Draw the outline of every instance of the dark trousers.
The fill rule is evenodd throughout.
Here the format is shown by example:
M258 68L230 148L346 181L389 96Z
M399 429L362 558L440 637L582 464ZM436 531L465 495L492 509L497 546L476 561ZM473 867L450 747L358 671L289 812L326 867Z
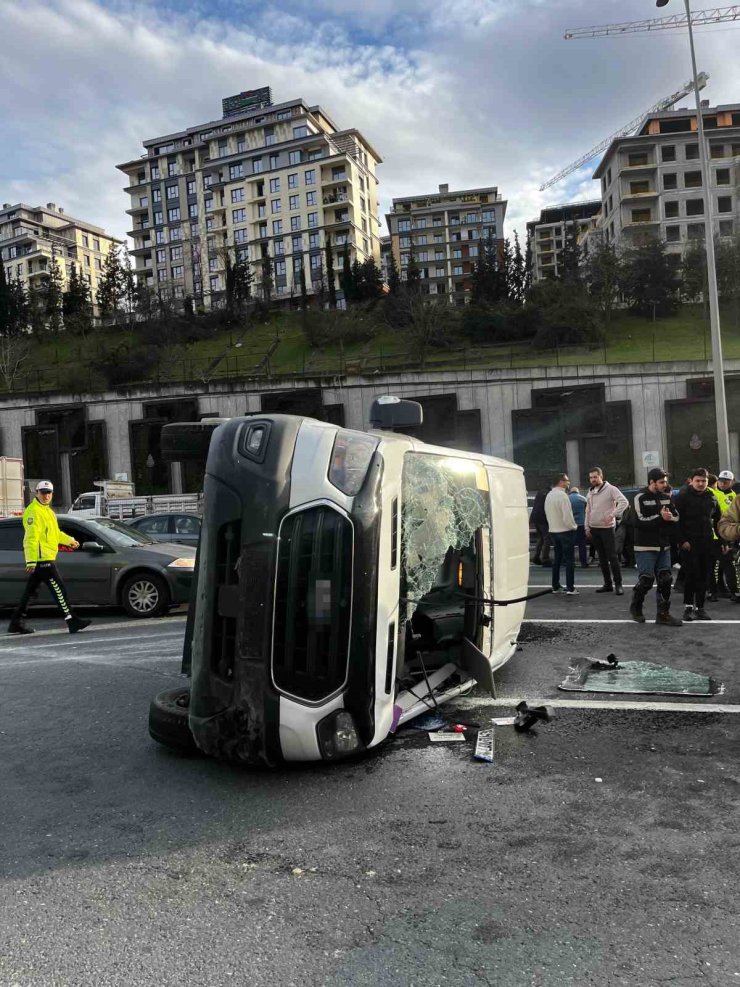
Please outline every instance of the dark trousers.
M535 545L534 556L535 562L544 562L549 561L551 542L549 532L548 524L535 523L535 527L537 532L537 540Z
M565 563L566 587L569 591L574 589L575 570L574 553L575 531L550 534L554 547L554 556L552 570L552 589L560 588L560 566Z
M67 599L67 594L54 562L50 561L42 561L37 563L35 568L30 573L20 601L11 618L11 623L16 622L27 615L27 609L42 584L48 585L53 599L65 620L71 619L72 612Z
M735 569L735 552L733 548L726 552L721 551L723 547L728 548L727 544L717 539L713 544L713 548L708 577L708 588L710 593L716 593L718 589L723 587L733 595L737 593L737 577Z
M690 550L682 551L681 560L682 571L685 571L684 596L684 605L689 606L694 605L698 608L703 608L705 602L709 569L714 560L713 542L706 542L692 541Z
M597 551L598 559L605 585L613 585L620 586L622 581L620 566L616 551L615 533L613 528L590 528L592 543Z
M575 545L578 550L580 566L585 566L588 560L587 553L587 543L584 525L578 525L575 535Z

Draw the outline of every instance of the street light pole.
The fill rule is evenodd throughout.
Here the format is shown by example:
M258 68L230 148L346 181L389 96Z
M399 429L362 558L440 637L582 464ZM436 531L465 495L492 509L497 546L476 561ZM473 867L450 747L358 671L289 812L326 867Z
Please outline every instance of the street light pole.
M731 465L728 420L724 376L714 236L712 222L712 196L710 184L710 169L703 120L700 92L698 84L696 58L690 6L690 0L684 0L685 5L692 63L697 113L697 126L704 196L705 232L711 339L719 465L719 469L730 469ZM669 0L656 0L656 7L666 6Z

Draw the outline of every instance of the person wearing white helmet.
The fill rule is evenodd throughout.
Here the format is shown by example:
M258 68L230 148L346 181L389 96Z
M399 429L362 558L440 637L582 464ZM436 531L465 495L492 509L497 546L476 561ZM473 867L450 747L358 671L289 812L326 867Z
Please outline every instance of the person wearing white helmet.
M77 540L63 532L59 528L56 516L51 508L54 485L48 480L40 480L36 488L36 496L23 513L24 538L23 543L26 569L29 574L25 589L8 626L8 633L21 634L33 634L33 629L26 624L27 609L41 584L47 585L70 633L76 633L89 625L92 621L76 617L72 612L67 599L67 594L55 564L60 545L79 548Z

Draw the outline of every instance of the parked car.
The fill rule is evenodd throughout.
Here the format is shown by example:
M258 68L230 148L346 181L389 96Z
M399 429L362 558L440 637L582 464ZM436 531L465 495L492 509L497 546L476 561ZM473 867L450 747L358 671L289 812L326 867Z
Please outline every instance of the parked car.
M125 523L152 540L159 542L197 546L202 522L201 515L178 512L163 512L126 520Z
M192 672L191 687L162 692L151 704L149 726L152 738L166 745L250 763L332 760L374 747L411 718L479 685L493 693L493 675L516 651L528 581L527 502L522 468L491 456L435 446L390 430L365 433L298 416L271 414L232 419L216 429L210 441L205 480L205 506L195 598L186 629L183 670ZM370 419L377 429L419 424L421 409L416 403L376 400ZM193 432L201 423L165 425L162 441L172 459L185 459L194 447ZM182 429L180 450L169 439L175 429Z
M161 615L171 606L188 602L195 565L195 548L188 546L159 543L119 522L106 518L83 519L61 514L58 518L60 529L80 542L80 548L74 551L60 551L57 560L58 569L67 588L71 604L78 606L98 605L121 606L131 617L152 617ZM27 576L24 563L22 518L0 519L0 606L11 607L19 601ZM42 587L36 601L39 605L52 603L47 587Z

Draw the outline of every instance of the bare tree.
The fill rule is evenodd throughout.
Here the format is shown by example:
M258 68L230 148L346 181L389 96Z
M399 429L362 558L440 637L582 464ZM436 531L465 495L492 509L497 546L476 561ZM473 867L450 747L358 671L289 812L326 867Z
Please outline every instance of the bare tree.
M12 391L16 380L22 372L22 368L30 353L30 341L25 333L17 335L0 335L0 376L4 382L6 390Z

